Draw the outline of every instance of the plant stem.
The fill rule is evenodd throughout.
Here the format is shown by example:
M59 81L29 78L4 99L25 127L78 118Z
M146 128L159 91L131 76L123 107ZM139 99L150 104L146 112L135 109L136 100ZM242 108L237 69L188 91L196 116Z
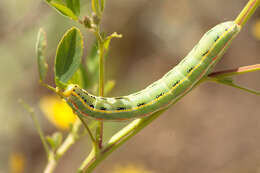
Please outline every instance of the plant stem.
M43 130L42 130L37 118L35 114L35 113L34 109L27 104L21 99L19 99L19 101L28 112L29 112L34 124L39 135L42 143L44 147L45 151L47 155L47 158L49 158L51 151L52 150L50 150L44 135Z
M246 23L251 17L254 13L256 9L260 4L260 0L249 0L245 7L243 9L235 20L236 23L242 27L246 24Z
M208 77L215 78L221 78L228 77L236 75L244 74L250 72L259 71L260 69L260 64L255 64L253 65L245 66L232 69L220 71L211 73Z
M103 39L102 41L100 36L99 43L99 96L104 96L104 63L105 65L104 60L104 51L105 51ZM96 132L96 138L98 142L98 145L100 149L102 148L103 138L103 121L100 120L98 124L98 126Z
M104 96L104 47L103 43L100 43L99 46L99 96Z
M81 121L88 133L91 139L94 151L96 151L96 153L99 149L95 139L94 136L93 136L91 131L88 126L84 120L85 119L82 119L79 115L78 117Z
M44 173L52 173L56 167L57 163L57 162L55 158L53 153L49 156L48 161L48 163L45 168L44 171Z
M63 142L60 146L55 153L53 152L49 155L48 160L48 162L45 168L44 173L52 173L56 167L59 160L65 153L70 147L70 146L74 144L78 138L77 133L79 130L81 124L80 120L77 120L73 125L72 129L71 131Z

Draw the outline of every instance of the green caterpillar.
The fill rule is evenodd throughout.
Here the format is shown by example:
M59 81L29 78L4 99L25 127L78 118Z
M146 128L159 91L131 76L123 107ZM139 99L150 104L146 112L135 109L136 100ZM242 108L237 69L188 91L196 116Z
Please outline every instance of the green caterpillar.
M100 97L92 95L78 86L73 84L68 85L63 94L67 102L74 112L81 116L89 116L101 120L122 120L141 117L149 115L157 111L168 107L181 97L188 93L200 80L208 75L212 70L214 66L221 58L231 42L240 31L241 27L233 21L229 21L220 24L211 29L203 36L199 42L185 58L176 66L166 74L162 78L148 86L147 88L127 96L115 97Z

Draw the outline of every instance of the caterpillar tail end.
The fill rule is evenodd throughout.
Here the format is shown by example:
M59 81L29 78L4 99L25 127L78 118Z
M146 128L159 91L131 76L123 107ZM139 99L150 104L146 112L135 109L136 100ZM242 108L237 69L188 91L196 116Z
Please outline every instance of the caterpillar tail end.
M64 97L69 97L74 89L79 86L74 84L69 84L66 88L63 93L62 93Z

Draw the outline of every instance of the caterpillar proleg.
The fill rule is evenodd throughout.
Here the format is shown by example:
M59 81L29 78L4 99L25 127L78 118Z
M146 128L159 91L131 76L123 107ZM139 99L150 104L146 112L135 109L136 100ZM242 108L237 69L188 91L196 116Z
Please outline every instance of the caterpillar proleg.
M104 97L94 96L78 86L73 84L68 85L63 94L67 102L74 111L80 116L89 116L97 119L108 120L121 120L135 118L152 114L157 111L168 107L191 90L200 80L208 75L212 70L214 66L221 58L231 42L240 31L240 26L232 21L219 24L204 34L204 35L198 43L184 59L180 63L167 73L160 79L142 90L126 96L116 97Z

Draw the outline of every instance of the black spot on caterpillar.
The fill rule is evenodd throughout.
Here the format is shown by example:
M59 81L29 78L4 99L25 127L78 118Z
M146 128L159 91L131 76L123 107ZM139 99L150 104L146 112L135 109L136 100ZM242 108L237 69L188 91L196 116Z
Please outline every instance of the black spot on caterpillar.
M104 107L100 107L100 110L106 110L108 109Z
M208 50L203 54L201 55L204 56L210 51Z
M124 99L124 97L115 97L115 99Z
M188 73L192 71L194 67L190 67L192 68L189 68L187 72L188 72Z
M94 108L94 105L90 104L92 105L88 105L92 108Z
M91 95L90 96L91 98L96 99L96 97Z
M155 97L158 98L162 96L163 96L164 93L161 93Z
M214 41L216 42L220 37L218 35L217 37Z
M141 103L136 105L139 107L143 105L145 105L145 103Z
M127 108L123 107L119 107L115 110L125 110Z
M177 85L180 81L181 80L177 80L173 85L173 87Z

